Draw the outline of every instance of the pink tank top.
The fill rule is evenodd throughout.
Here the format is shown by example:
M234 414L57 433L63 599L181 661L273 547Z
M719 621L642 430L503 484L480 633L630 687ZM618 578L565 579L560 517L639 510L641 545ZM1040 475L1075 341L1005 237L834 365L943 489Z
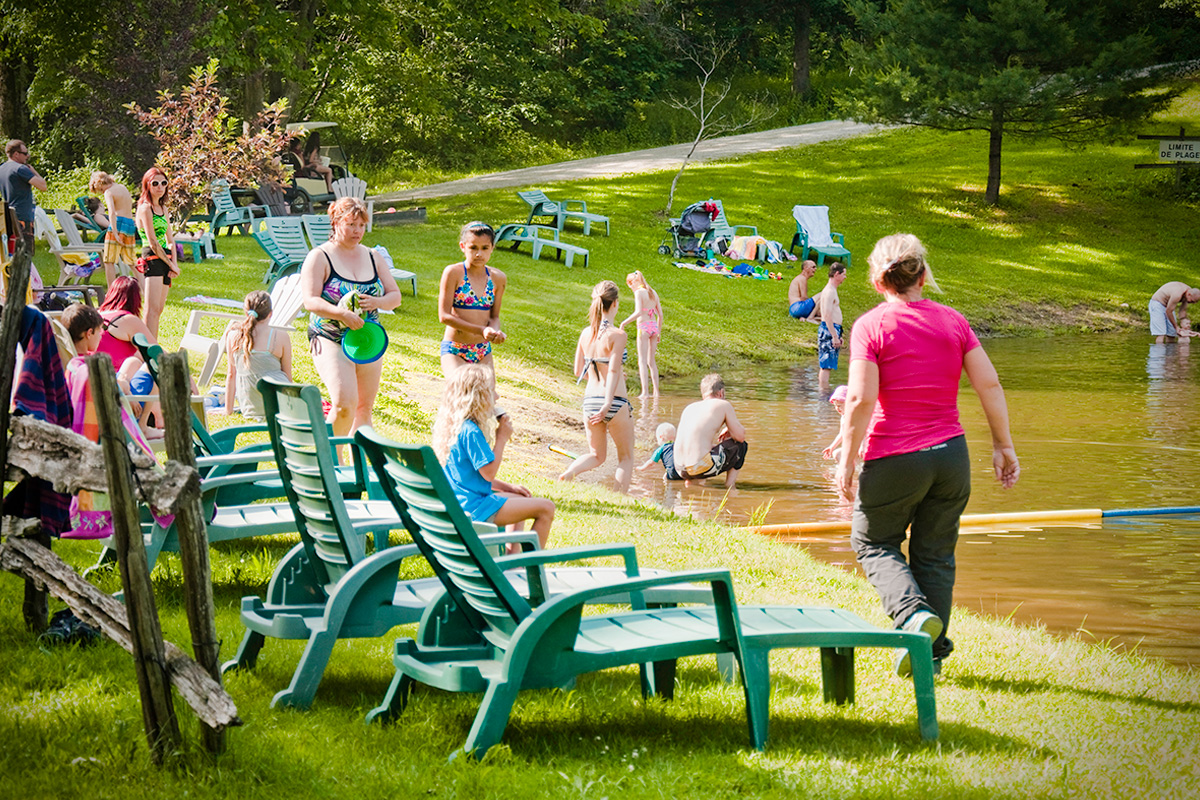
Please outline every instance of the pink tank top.
M95 352L107 354L113 362L115 369L119 370L126 359L139 353L136 347L131 341L122 340L116 337L107 329L110 324L123 317L134 315L122 310L109 310L99 312L106 324Z

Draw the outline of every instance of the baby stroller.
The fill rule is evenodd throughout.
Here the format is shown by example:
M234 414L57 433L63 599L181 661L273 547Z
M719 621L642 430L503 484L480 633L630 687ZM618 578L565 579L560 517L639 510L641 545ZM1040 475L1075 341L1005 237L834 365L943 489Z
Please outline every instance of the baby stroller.
M714 201L709 200L694 203L685 208L680 217L672 220L667 230L671 235L673 244L669 245L665 240L659 245L658 252L664 255L672 255L676 258L691 257L709 259L713 257L712 250L705 246L705 240L713 222L713 212L708 206Z

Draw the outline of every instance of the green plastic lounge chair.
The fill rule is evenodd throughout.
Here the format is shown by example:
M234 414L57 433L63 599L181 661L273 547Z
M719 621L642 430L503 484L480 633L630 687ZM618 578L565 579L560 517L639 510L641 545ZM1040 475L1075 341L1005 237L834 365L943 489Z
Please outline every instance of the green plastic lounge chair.
M211 214L207 219L199 218L208 223L209 231L216 238L222 228L227 229L238 228L244 233L250 229L256 219L269 216L270 212L269 207L260 207L238 206L234 201L228 180L220 179L213 181L210 186L211 194ZM215 252L215 238L212 248Z
M808 259L810 250L817 252L817 266L823 265L825 258L829 257L842 260L848 269L851 264L851 253L844 245L844 234L831 232L828 206L810 206L796 205L791 212L796 223L796 230L788 250L794 252L797 246L801 247L801 260Z
M535 260L539 259L543 249L548 247L557 250L557 257L565 255L565 264L572 267L574 255L582 255L587 268L590 254L588 250L580 246L561 241L558 229L546 225L509 223L502 226L496 233L496 245L505 242L512 242L511 250L516 251L523 242L531 243L532 256Z
M567 219L577 219L582 222L584 235L589 235L592 223L604 223L606 236L610 233L610 217L587 212L587 202L580 200L569 200L553 201L540 189L517 192L518 196L530 206L530 212L526 222L532 224L535 217L550 217L556 230L563 230ZM573 204L578 207L572 209Z
M81 214L85 217L85 221L80 221L76 220L78 224L88 231L93 234L93 241L98 242L102 242L107 230L98 223L87 204L88 196L76 197L75 202Z
M929 740L937 737L931 641L927 634L878 629L849 612L832 608L737 606L728 572L717 570L643 578L556 595L536 607L520 595L503 569L551 563L562 557L553 551L494 560L483 548L460 509L431 449L388 442L367 429L356 434L377 472L385 494L395 502L414 541L433 566L447 593L426 612L415 639L398 639L393 660L398 670L381 705L372 711L367 720L392 720L402 712L413 684L419 682L449 691L481 692L485 695L464 749L480 758L501 738L515 697L522 688L571 687L578 674L619 665L642 663L643 692L672 696L675 658L717 652L732 653L741 665L752 743L760 749L768 740L769 650L780 647L820 647L826 700L853 700L853 650L858 647L904 647L910 651L921 735ZM681 580L710 582L715 603L711 606L646 610L646 591ZM635 611L583 617L582 606L617 592L628 592Z
M337 639L381 636L397 625L417 622L443 590L438 578L398 581L398 565L403 559L420 553L414 545L391 546L367 554L361 533L353 526L331 475L330 445L321 412L320 395L315 387L264 379L261 383L274 450L302 540L275 569L265 602L257 597L243 598L241 618L247 630L237 656L222 669L253 668L266 637L307 640L306 648L288 689L276 695L272 704L304 708L310 706ZM561 592L565 588L615 582L628 576L624 568L574 568L537 573L537 591ZM481 539L488 545L517 541L530 550L537 547L535 533L497 534L491 524L473 523L474 530L489 534ZM709 599L701 587L677 586L658 595L663 602L705 602ZM623 555L636 575L636 556L629 547L607 553ZM512 577L528 594L523 572Z
M231 480L213 496L219 506L238 506L265 500L281 500L285 498L283 483L276 470L267 469L256 475L263 465L274 461L274 453L268 441L237 445L242 436L267 433L265 424L248 424L224 427L211 432L193 406L191 418L195 457L206 459L200 470L201 478L244 476L247 480ZM379 494L377 486L370 486L371 475L359 448L351 448L352 464L337 467L342 494L348 498L360 498L365 491L370 496ZM133 340L157 385L160 356L164 350L158 345L150 345L143 334L135 334Z
M315 248L331 239L332 235L331 217L327 214L306 214L301 216L302 226L307 237L310 248Z
M503 568L542 566L572 555L549 551L495 560L488 553L455 499L430 447L397 445L360 430L357 436L370 455L387 493L406 504L405 524L445 588L445 594L423 616L417 638L397 640L394 661L398 671L381 706L372 711L367 720L390 720L401 712L415 681L449 691L484 692L484 698L463 749L480 759L502 737L513 703L521 689L571 687L579 674L618 666L641 665L643 695L673 694L674 661L681 657L727 652L743 663L743 646L731 578L726 570L684 572L649 578L642 577L554 596L536 607L517 590ZM682 581L709 584L714 602L712 606L647 610L642 591ZM751 744L761 748L766 730L764 702L770 687L757 685L766 677L763 669L742 669ZM582 615L584 606L617 593L629 594L634 610L600 615Z
M270 262L262 280L264 284L272 285L281 278L298 269L302 266L303 258L296 258L295 254L286 252L277 244L273 235L270 230L265 229L258 231L252 231L251 235L267 255Z
M303 223L303 217L275 217L267 218L264 222L266 230L270 232L274 241L288 258L297 264L302 264L311 248L306 238Z

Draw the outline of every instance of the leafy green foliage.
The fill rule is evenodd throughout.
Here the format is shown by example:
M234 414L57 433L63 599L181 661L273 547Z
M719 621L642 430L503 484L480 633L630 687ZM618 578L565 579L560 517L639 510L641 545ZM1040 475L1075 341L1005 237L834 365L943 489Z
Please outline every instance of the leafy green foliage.
M252 125L240 128L227 112L228 101L216 85L218 63L215 59L193 70L190 83L177 95L164 91L159 94L159 105L146 111L135 103L128 104L127 110L161 146L155 163L172 179L172 206L184 221L194 208L210 196L210 185L213 180L226 179L233 185L255 185L265 181L283 182L289 179L276 155L285 150L290 136L279 119L287 107L284 99L264 108Z
M1162 80L1161 70L1146 69L1158 58L1158 42L1142 32L1128 32L1114 5L1088 2L1050 3L1044 0L890 0L883 9L869 0L851 0L850 7L866 38L850 47L852 65L865 76L845 105L856 119L919 125L945 130L988 130L992 138L989 165L988 200L996 203L999 193L1001 139L1006 132L1019 135L1046 134L1070 143L1094 140L1166 108L1178 91L1149 91Z

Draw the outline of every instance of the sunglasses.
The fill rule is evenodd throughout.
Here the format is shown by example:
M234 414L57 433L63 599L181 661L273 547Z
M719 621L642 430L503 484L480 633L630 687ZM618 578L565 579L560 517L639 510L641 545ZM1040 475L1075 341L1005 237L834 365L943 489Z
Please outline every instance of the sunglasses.
M168 183L165 179L160 181L151 181L150 184L152 186L167 186Z

